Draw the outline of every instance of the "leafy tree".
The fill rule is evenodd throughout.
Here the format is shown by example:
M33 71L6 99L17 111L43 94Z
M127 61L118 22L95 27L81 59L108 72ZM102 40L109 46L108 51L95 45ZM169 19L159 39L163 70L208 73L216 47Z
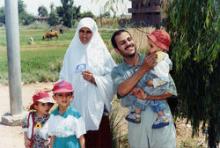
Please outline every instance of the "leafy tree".
M188 1L180 0L172 0L169 5L168 12L168 29L172 36L173 41L172 48L172 58L175 65L175 80L179 94L181 116L186 117L191 122L193 129L193 135L199 131L200 124L202 123L204 129L208 125L208 143L210 148L216 148L220 138L220 113L219 109L220 107L220 79L219 75L220 71L220 14L216 7L217 1L213 0Z
M25 9L26 7L23 1L24 0L18 0L18 7L19 19L20 23L22 23L24 25L28 25L35 21L35 19L33 15L27 13Z
M18 0L18 13L21 14L19 13L24 13L25 11L26 6L25 5L23 0Z
M47 17L48 16L48 12L45 6L40 6L38 9L38 16L43 17Z
M51 27L52 26L56 25L60 23L60 20L58 14L57 15L56 11L52 10L54 11L51 11L50 15L49 13L48 23Z
M84 12L80 14L81 19L82 18L85 17L89 17L94 18L94 14L90 11L86 11L88 12Z
M0 10L0 23L5 24L5 16L4 7L1 7Z
M28 25L34 22L35 21L35 17L32 15L25 12L23 13L21 13L20 16L20 23L22 23L24 25Z
M68 27L72 27L73 23L73 17L74 11L73 0L61 0L62 6L57 8L57 12L59 16L59 17L63 18L61 19L63 23L63 25L64 25Z

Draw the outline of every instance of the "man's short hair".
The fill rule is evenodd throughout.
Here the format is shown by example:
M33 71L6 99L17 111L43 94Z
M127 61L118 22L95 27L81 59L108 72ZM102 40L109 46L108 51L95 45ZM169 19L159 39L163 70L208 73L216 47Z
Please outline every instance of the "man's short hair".
M115 38L115 37L119 35L123 32L127 32L131 37L131 35L128 31L124 29L120 29L120 30L115 31L112 36L111 39L111 41L113 48L118 48Z

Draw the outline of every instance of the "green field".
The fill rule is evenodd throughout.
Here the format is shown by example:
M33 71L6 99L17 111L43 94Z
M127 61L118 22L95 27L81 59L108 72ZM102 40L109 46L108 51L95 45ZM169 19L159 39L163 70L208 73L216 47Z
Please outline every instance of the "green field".
M21 51L20 53L21 57L21 61L22 81L25 83L43 82L52 81L57 81L58 77L61 65L62 65L63 57L68 46L74 34L74 29L65 30L64 34L61 34L58 39L46 40L42 40L42 36L47 29L30 29L23 27L20 30L20 46ZM0 83L7 83L8 78L7 59L6 40L5 29L0 27ZM109 49L111 49L110 38L113 31L107 30L100 31L102 37ZM28 39L31 37L35 38L33 44L28 44Z

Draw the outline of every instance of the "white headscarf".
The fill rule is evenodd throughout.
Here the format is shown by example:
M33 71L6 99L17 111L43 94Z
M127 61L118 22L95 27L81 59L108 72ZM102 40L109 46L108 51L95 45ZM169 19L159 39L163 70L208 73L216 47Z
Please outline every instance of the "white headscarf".
M90 18L83 18L79 23L74 37L69 46L64 57L63 66L60 73L60 79L68 81L73 84L74 90L74 95L73 104L76 109L80 112L82 116L85 121L86 127L86 131L91 130L95 130L99 129L100 122L103 115L104 105L109 112L111 108L111 103L113 96L113 84L110 73L115 64L99 33L98 34L98 29L96 24L94 20ZM81 72L78 72L77 69L81 64L86 65L86 69L93 73L97 86L83 79ZM90 41L86 45L82 44L79 38L79 30L83 27L88 27L92 32L92 37Z

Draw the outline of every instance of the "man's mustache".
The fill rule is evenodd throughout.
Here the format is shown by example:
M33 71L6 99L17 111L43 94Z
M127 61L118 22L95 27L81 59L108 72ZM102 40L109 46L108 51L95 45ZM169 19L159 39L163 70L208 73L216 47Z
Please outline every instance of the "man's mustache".
M127 50L127 48L134 47L134 44L132 44L128 45L125 49Z

